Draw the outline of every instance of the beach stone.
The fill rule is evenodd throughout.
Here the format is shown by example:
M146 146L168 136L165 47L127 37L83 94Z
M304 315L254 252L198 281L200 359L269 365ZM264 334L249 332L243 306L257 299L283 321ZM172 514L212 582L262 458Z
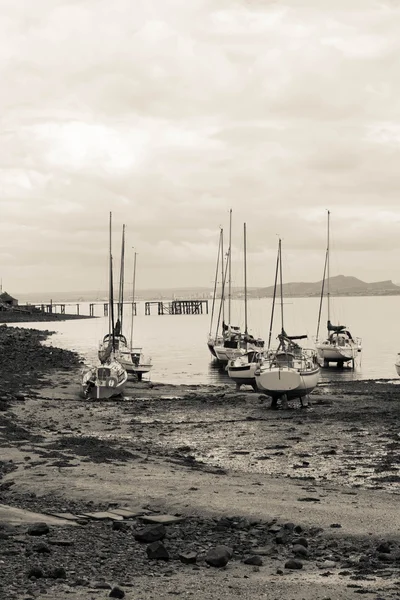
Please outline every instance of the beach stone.
M377 549L376 549L378 553L383 553L390 554L391 552L391 548L389 543L387 542L383 542L378 545Z
M275 537L275 542L278 544L284 544L287 542L288 538L287 533L283 530L281 530Z
M285 568L294 570L295 569L302 569L303 567L303 565L301 561L297 559L289 559L285 564Z
M378 559L383 562L394 562L396 558L394 555L386 553L379 553L378 555Z
M140 520L144 522L151 523L164 524L162 525L175 524L184 521L186 517L179 517L172 515L164 514L166 515L152 515L140 516Z
M299 525L296 525L294 529L295 533L299 534L303 532L303 528Z
M297 544L293 546L293 553L298 556L308 557L309 553L308 549L304 546L300 544Z
M40 522L42 523L35 523L30 526L27 531L28 535L35 536L39 536L48 534L50 530L48 525L44 522Z
M113 521L112 524L112 530L115 531L124 531L124 532L128 531L129 527L128 523L124 521Z
M158 524L154 525L150 525L136 532L134 536L137 541L143 542L150 543L164 539L166 535L166 529L163 524Z
M160 541L155 541L146 548L146 552L149 559L169 560L169 554L163 543Z
M184 553L180 553L179 556L179 560L184 564L195 564L197 559L197 553L195 552L186 552Z
M38 579L44 577L44 575L43 571L40 567L34 566L36 567L32 567L29 569L27 574L28 578L30 578L34 577Z
M288 522L283 525L284 529L286 529L290 531L293 531L295 527L295 524L291 522Z
M325 560L319 565L317 565L322 567L320 568L328 569L332 569L337 567L337 565L335 561L329 560Z
M122 589L117 586L116 586L114 587L113 587L109 594L109 597L121 599L125 597L125 593Z
M280 532L282 528L278 525L273 525L269 528L269 532L274 534L274 533L276 534Z
M36 543L33 547L33 550L38 553L41 554L50 554L51 552L51 550L48 545L42 542L37 544Z
M66 571L64 567L54 567L49 573L49 577L53 579L66 579L67 576Z
M205 557L205 562L211 566L216 567L224 567L228 562L233 555L233 549L224 545L219 545L209 550Z
M252 555L244 560L244 564L250 565L261 566L263 565L263 561L261 557L261 556L256 555Z
M304 537L299 537L301 538L296 538L294 541L296 545L301 545L305 547L306 548L308 548L308 540Z

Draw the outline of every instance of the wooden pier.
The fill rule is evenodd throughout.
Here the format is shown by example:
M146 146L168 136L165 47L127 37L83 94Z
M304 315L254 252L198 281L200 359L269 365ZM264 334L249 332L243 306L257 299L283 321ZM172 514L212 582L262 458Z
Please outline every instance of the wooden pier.
M175 300L170 302L155 301L149 302L150 301L145 302L145 315L151 315L151 306L157 306L157 315L195 315L203 314L203 306L206 314L208 314L208 300Z
M42 304L36 305L30 304L27 306L31 306L45 313L52 314L66 314L65 310L67 306L68 307L74 307L75 312L70 312L67 314L73 314L80 315L80 303L54 303L50 302L50 304ZM107 302L95 302L93 303L89 303L89 316L95 317L95 307L102 306L103 308L103 315L108 317L109 305ZM133 313L136 317L137 313L137 305L136 301L133 305ZM132 302L124 302L123 305L128 305L132 307ZM115 310L117 313L118 304L117 302L115 305Z
M208 314L208 300L190 300L175 300L166 302L160 301L145 301L145 315L151 315L151 310L153 306L157 306L157 315L193 315ZM108 316L109 310L109 304L105 302L79 303L54 303L51 301L47 304L31 304L27 305L48 314L83 314L81 311L81 303L89 307L89 316L94 317L97 307L102 307L102 312L104 316ZM133 308L133 314L137 316L137 303L125 302L123 304ZM115 303L115 315L118 311L118 303ZM66 313L66 307L70 308L68 313Z

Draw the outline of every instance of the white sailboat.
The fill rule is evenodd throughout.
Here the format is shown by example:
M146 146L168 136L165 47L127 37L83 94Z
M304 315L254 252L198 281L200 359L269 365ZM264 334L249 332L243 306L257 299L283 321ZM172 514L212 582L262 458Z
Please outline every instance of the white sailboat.
M243 339L246 344L246 351L239 356L233 356L228 360L227 369L229 377L236 383L237 391L243 385L250 385L257 392L255 376L255 372L263 354L264 341L260 339L256 340L249 335L248 330L247 292L247 246L246 223L244 225L244 293L245 315L245 327Z
M330 211L328 211L327 220L327 245L323 278L316 339L316 347L320 364L328 368L330 363L334 363L339 367L343 367L345 363L351 362L353 369L355 364L355 360L357 356L362 350L361 338L353 338L348 328L344 325L334 325L331 323L330 304ZM321 313L325 284L326 282L327 314L327 336L324 340L319 340L319 330Z
M232 296L231 291L231 267L232 211L230 209L229 245L225 270L222 274L222 286L220 312L218 320L218 325L222 316L222 331L220 335L215 337L215 342L213 346L213 353L219 363L226 364L231 359L242 356L249 350L261 350L265 342L261 339L257 339L250 335L247 330L247 322L245 328L245 332L242 332L240 327L231 324L231 300ZM226 324L224 319L225 311L224 307L225 299L225 282L228 274L228 321Z
M400 352L397 356L397 359L395 364L395 368L398 375L400 376Z
M296 341L307 338L307 335L295 336L287 335L284 328L283 307L282 261L281 252L281 240L279 240L277 264L274 291L274 296L271 315L270 337L272 329L275 303L278 268L280 273L281 319L281 332L278 337L279 344L276 350L269 350L270 340L269 338L268 350L255 371L256 388L272 398L271 408L276 408L279 398L283 401L296 398L300 399L302 405L304 396L308 395L318 384L319 376L319 368L315 351L311 349L304 349Z
M127 339L123 332L123 308L124 304L125 254L125 224L122 233L121 258L118 309L117 321L113 333L115 349L115 359L125 368L128 373L129 378L135 381L141 381L144 374L149 372L152 368L151 359L143 357L142 348L133 346L133 330L136 274L136 264L137 252L134 253L133 284L132 285L132 308L131 319L130 342L128 343ZM107 334L103 339L99 348L99 358L101 359L109 344L111 335Z
M108 341L101 356L99 355L100 364L89 367L83 371L81 385L84 398L98 399L106 399L115 396L121 395L127 382L128 376L126 371L122 365L116 360L117 342L115 334L114 313L113 282L112 239L112 216L110 212L109 238L110 242L109 255L109 332L106 337Z

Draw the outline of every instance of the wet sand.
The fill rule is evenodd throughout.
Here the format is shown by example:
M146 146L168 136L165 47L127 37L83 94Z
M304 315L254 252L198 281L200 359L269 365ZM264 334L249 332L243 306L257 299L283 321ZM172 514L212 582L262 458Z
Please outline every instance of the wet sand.
M292 402L287 410L271 411L266 397L250 391L234 392L235 386L175 386L142 383L127 388L124 398L102 402L85 401L79 397L79 357L65 351L48 356L54 348L39 348L41 366L18 377L18 370L2 385L0 421L1 475L0 499L2 503L41 512L68 512L79 514L115 507L143 507L155 514L161 512L184 515L185 521L167 527L164 542L171 560L148 560L146 546L134 540L134 533L143 526L140 517L123 522L124 530L113 529L112 521L89 521L84 525L62 530L62 536L72 543L61 548L50 544L50 553L35 551L36 541L27 536L21 542L21 527L7 537L5 582L9 598L41 597L45 589L47 598L106 598L111 589L95 585L104 578L108 587L119 583L128 598L167 598L178 595L200 598L351 598L355 592L374 598L399 598L400 544L400 484L399 387L389 382L365 381L327 384L314 390L307 410ZM204 560L208 548L222 543L233 548L233 557L223 569L210 568ZM191 550L198 554L197 565L182 564L178 553ZM44 577L28 577L27 566L41 565ZM56 564L66 569L66 579L48 575ZM262 566L244 564L243 560L253 555L261 556ZM301 559L302 569L285 568L288 559ZM305 538L309 547L298 555L298 539ZM16 370L23 360L16 348L13 364ZM33 332L33 346L41 341Z

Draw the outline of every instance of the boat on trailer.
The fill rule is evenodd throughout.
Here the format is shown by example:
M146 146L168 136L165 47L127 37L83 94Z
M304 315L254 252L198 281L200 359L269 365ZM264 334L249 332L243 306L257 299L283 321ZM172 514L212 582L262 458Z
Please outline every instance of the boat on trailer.
M319 378L319 367L315 350L303 348L297 341L308 338L308 335L292 336L287 335L284 328L283 307L282 260L281 249L281 240L279 240L273 301L271 315L270 333L267 352L263 356L254 373L257 389L272 398L271 408L276 408L278 400L285 402L290 399L299 399L303 407L303 399L317 386ZM278 336L279 342L277 350L270 350L271 333L273 324L278 274L278 269L280 274L281 318L281 331Z

